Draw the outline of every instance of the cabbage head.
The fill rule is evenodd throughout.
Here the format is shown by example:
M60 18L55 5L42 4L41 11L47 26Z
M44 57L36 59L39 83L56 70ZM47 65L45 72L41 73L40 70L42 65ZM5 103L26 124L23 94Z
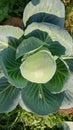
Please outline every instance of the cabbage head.
M31 0L27 5L24 10L23 15L23 23L24 27L22 28L6 25L2 26L1 24L0 29L0 111L1 113L5 112L9 112L16 108L18 104L24 109L30 112L36 113L36 114L44 116L45 115L56 112L60 109L67 109L73 107L73 39L64 27L65 11L65 9L63 3L59 0Z

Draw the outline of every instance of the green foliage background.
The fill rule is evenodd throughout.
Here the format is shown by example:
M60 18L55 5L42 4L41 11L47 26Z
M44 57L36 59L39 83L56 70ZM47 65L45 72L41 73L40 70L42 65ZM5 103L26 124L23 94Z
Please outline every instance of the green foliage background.
M3 20L8 19L9 19L13 16L19 17L22 18L22 16L24 8L26 5L30 0L0 0L0 22L2 25Z
M15 110L9 113L6 113L0 114L0 130L57 130L56 124L57 125L58 124L63 124L65 120L73 121L73 115L68 115L64 113L65 114L58 114L60 113L49 115L50 116L41 117L34 114L32 114L23 110L18 106ZM22 18L24 8L26 5L30 0L1 0L0 3L0 24L4 24L2 23L7 19L9 19L13 17L14 15L14 17L18 17ZM66 9L66 15L65 26L73 37L73 2L69 0L61 0L64 2ZM63 129L62 126L60 125L61 127L57 129L59 130L62 130Z

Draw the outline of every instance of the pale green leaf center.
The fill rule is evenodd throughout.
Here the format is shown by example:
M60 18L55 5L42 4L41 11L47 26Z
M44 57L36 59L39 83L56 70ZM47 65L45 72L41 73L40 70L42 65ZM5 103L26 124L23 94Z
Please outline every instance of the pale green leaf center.
M54 58L49 51L43 50L41 51L40 51L30 56L21 64L20 69L22 76L28 80L32 82L39 83L45 83L49 81L53 76L55 74L56 68L56 63L54 59Z

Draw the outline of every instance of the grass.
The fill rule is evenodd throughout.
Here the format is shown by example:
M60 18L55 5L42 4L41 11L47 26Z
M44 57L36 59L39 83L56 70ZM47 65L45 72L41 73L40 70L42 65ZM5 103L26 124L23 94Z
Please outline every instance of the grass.
M70 120L68 121L73 121L73 115L68 115L64 113L62 114L59 113L55 114L51 114L48 116L41 117L36 115L37 114L34 114L27 112L26 111L22 109L18 106L15 110L9 113L6 113L0 114L0 130L29 130L27 129L32 130L57 130L57 129L56 125L59 124L63 124L64 122ZM62 130L62 127L58 129L58 130Z
M58 114L52 114L48 116L42 117L38 116L35 114L30 113L25 111L25 110L22 109L18 106L15 110L9 113L6 113L0 114L0 130L57 130L57 129L56 125L59 124L63 124L64 122L70 120L68 121L73 121L73 115L68 115L64 113L62 114L56 113ZM73 3L71 2L69 1L71 0L61 0L64 2L66 9L66 15L65 26L71 35L73 36ZM20 11L18 10L20 13L21 14L22 14L23 6L20 5L23 5L23 0L19 1L21 0L17 0L20 2L18 2L19 4L17 5L21 6L21 10ZM62 130L63 129L61 125L61 128L58 128L58 130ZM14 8L14 4L13 7L10 8ZM17 15L18 17L18 13L17 11ZM30 0L26 1L27 2ZM25 4L26 6L26 3ZM11 13L12 15L12 12ZM16 12L15 13L16 15Z

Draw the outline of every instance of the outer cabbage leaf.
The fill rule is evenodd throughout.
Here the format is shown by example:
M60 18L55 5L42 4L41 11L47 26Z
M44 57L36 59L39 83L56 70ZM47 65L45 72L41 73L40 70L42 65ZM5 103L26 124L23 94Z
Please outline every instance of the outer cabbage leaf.
M67 58L66 56L67 59L64 60L67 64L68 65L71 72L73 73L73 56L72 58L70 57Z
M38 50L44 45L46 44L46 43L37 38L33 37L31 37L27 39L24 39L18 47L16 51L16 58L18 58L26 54L30 54Z
M38 13L33 15L28 19L28 20L26 24L26 26L27 26L33 22L40 22L38 23L42 22L45 22L50 23L61 26L62 28L64 25L64 18L61 18L55 15L44 13Z
M66 59L63 61L65 61L69 68L69 76L67 82L65 82L64 87L68 88L66 89L72 92L73 94L73 58L67 57L70 59Z
M54 55L59 56L61 56L65 54L65 50L66 50L64 46L61 45L58 41L54 41L53 43L52 41L52 44L46 46L52 54L54 57Z
M38 38L42 41L48 44L43 45L48 48L46 49L50 49L49 50L52 54L53 55L60 56L65 54L65 47L61 45L58 41L53 41L50 36L49 36L47 32L42 31L38 30L35 30L31 32L25 36L25 38L29 38L33 36L34 37ZM41 49L41 48L40 47L40 49Z
M27 86L22 90L21 95L22 100L24 104L24 106L25 106L31 111L40 115L46 115L57 111L59 108L61 104L63 97L63 93L59 94L53 94L49 92L48 87L46 87L42 84L37 84L31 83L29 82ZM23 105L22 106L24 109Z
M66 88L67 90L67 86L64 85L67 81L69 77L69 71L67 66L62 60L58 58L56 61L57 66L56 71L53 77L50 81L45 84L45 86L47 86L49 90L50 91L54 93L57 93L65 90Z
M22 99L21 94L20 96L19 105L24 109L29 112L31 112L29 108L25 105Z
M0 65L0 78L4 76L4 74Z
M9 112L13 110L14 108L15 110L15 108L18 104L18 103L20 96L20 89L18 89L14 87L10 84L8 82L6 78L2 77L0 80L0 112Z
M44 32L49 33L47 34L51 37L52 41L58 41L61 45L65 47L66 50L65 53L66 56L72 56L73 54L73 41L71 37L67 31L65 29L61 28L58 26L52 24L46 23L31 23L33 24L29 25L25 31L25 35L24 33L25 36L35 30L39 30L38 29L41 31L46 31ZM38 39L40 37L38 34Z
M0 26L0 51L8 47L8 37L13 37L17 39L19 39L23 34L23 30L20 29L20 28L7 25L3 26Z
M37 83L45 83L49 81L53 76L55 74L56 68L56 63L54 58L51 54L51 53L45 50L40 50L42 51L39 51L36 53L30 56L24 61L22 63L20 67L21 73L23 77L29 81Z
M32 1L28 3L24 11L23 18L23 22L26 27L26 23L27 24L34 22L51 22L51 23L59 25L63 27L64 25L65 11L63 3L59 0L46 0L46 3L45 0L41 0L37 1L33 0Z
M73 59L72 57L71 60L69 56L68 58L70 59L66 59L65 60L65 61L69 67L70 72L69 75L67 82L65 82L64 87L66 87L66 89L64 93L64 97L61 107L61 109L65 109L72 108L73 106ZM68 57L66 57L66 58L67 58Z
M20 43L21 45L21 43L25 38L23 34L19 39L17 39L13 37L8 37L8 47L16 51L16 50L19 45Z
M17 52L12 49L8 48L6 50L5 48L2 52L1 57L1 66L5 75L10 83L14 86L18 88L22 88L26 86L27 82L21 75L20 71L21 59L17 60L16 59L15 55L16 53Z
M0 64L0 78L3 77L4 77L4 75L3 71L1 67L1 62ZM0 54L1 56L1 52ZM0 59L0 61L1 61L1 60Z
M46 32L35 28L35 31L33 28L31 31L30 30L28 34L28 30L30 26L28 26L28 27L25 31L25 37L26 39L30 37L34 37L38 38L43 41L49 44L52 44L52 40L48 33ZM32 25L32 24L31 23L31 25Z
M72 87L72 91L66 90L65 90L64 94L64 98L62 103L60 109L68 109L73 107L73 89ZM73 84L72 83L72 85L73 85Z

